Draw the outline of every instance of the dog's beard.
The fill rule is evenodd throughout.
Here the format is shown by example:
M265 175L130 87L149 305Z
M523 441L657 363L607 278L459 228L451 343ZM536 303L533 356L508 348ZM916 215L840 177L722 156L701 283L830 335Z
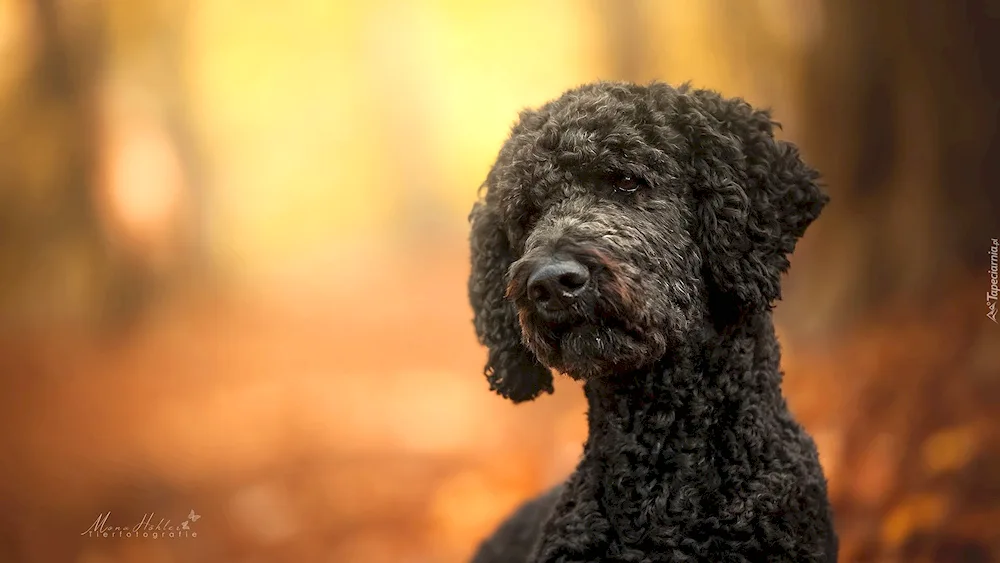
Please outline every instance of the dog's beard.
M640 368L653 362L663 356L667 348L666 339L660 331L629 326L611 320L597 321L585 320L574 323L555 325L533 322L530 314L520 314L522 332L526 346L546 365L575 379L583 380L597 378Z

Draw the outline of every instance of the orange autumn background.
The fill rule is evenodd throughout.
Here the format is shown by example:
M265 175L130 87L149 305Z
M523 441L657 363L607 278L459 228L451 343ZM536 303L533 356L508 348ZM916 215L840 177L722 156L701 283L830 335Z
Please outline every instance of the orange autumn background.
M576 383L561 378L553 395L516 407L489 393L466 299L468 212L517 111L593 79L688 81L773 108L783 132L823 174L833 201L799 246L776 313L790 406L817 439L835 505L844 562L1000 561L1000 328L986 317L991 239L1000 236L998 114L998 10L984 0L926 3L851 0L391 1L0 0L0 411L0 560L23 562L360 562L450 563L468 560L477 542L522 500L558 482L575 466L586 431L583 394ZM197 538L94 538L83 533L108 511L108 525L133 526L149 513L197 531Z

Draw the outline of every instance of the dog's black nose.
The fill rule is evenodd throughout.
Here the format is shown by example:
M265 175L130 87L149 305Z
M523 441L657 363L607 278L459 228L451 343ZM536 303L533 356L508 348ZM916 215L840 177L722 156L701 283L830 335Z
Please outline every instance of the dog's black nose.
M567 259L556 259L544 263L532 272L527 283L528 296L537 306L549 309L557 309L566 307L578 296L584 291L590 279L590 274L587 268L575 260Z

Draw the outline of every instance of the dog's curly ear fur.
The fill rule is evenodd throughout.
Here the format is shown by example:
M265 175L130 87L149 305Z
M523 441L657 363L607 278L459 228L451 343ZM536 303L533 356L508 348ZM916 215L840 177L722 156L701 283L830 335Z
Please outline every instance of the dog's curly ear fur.
M795 145L774 138L774 123L767 111L755 110L743 99L726 99L711 91L682 89L678 101L682 121L692 143L692 168L696 180L692 188L696 204L695 235L705 255L706 273L715 312L725 317L768 308L781 297L780 277L789 267L789 256L810 223L815 220L828 200L817 183L820 174L803 162Z
M514 259L506 235L493 208L485 200L475 203L470 216L471 228L470 238L472 266L468 288L470 301L474 312L474 324L479 341L488 348L488 359L485 370L491 389L516 403L533 399L543 392L553 392L552 374L522 343L520 326L515 305L505 298L507 272Z

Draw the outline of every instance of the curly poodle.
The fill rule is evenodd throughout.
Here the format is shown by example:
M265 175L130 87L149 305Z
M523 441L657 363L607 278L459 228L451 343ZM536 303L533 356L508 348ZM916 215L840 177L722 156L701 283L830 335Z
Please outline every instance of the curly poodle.
M794 144L775 139L770 114L711 91L654 83L647 86L605 81L576 88L535 110L522 111L487 178L484 193L470 215L472 262L469 291L477 337L489 350L485 373L492 389L517 403L551 391L553 370L583 382L588 404L589 435L579 465L564 483L524 505L478 548L474 562L835 562L838 548L825 479L813 440L793 417L781 392L780 354L771 314L792 250L828 200L817 184L818 174L802 161Z

